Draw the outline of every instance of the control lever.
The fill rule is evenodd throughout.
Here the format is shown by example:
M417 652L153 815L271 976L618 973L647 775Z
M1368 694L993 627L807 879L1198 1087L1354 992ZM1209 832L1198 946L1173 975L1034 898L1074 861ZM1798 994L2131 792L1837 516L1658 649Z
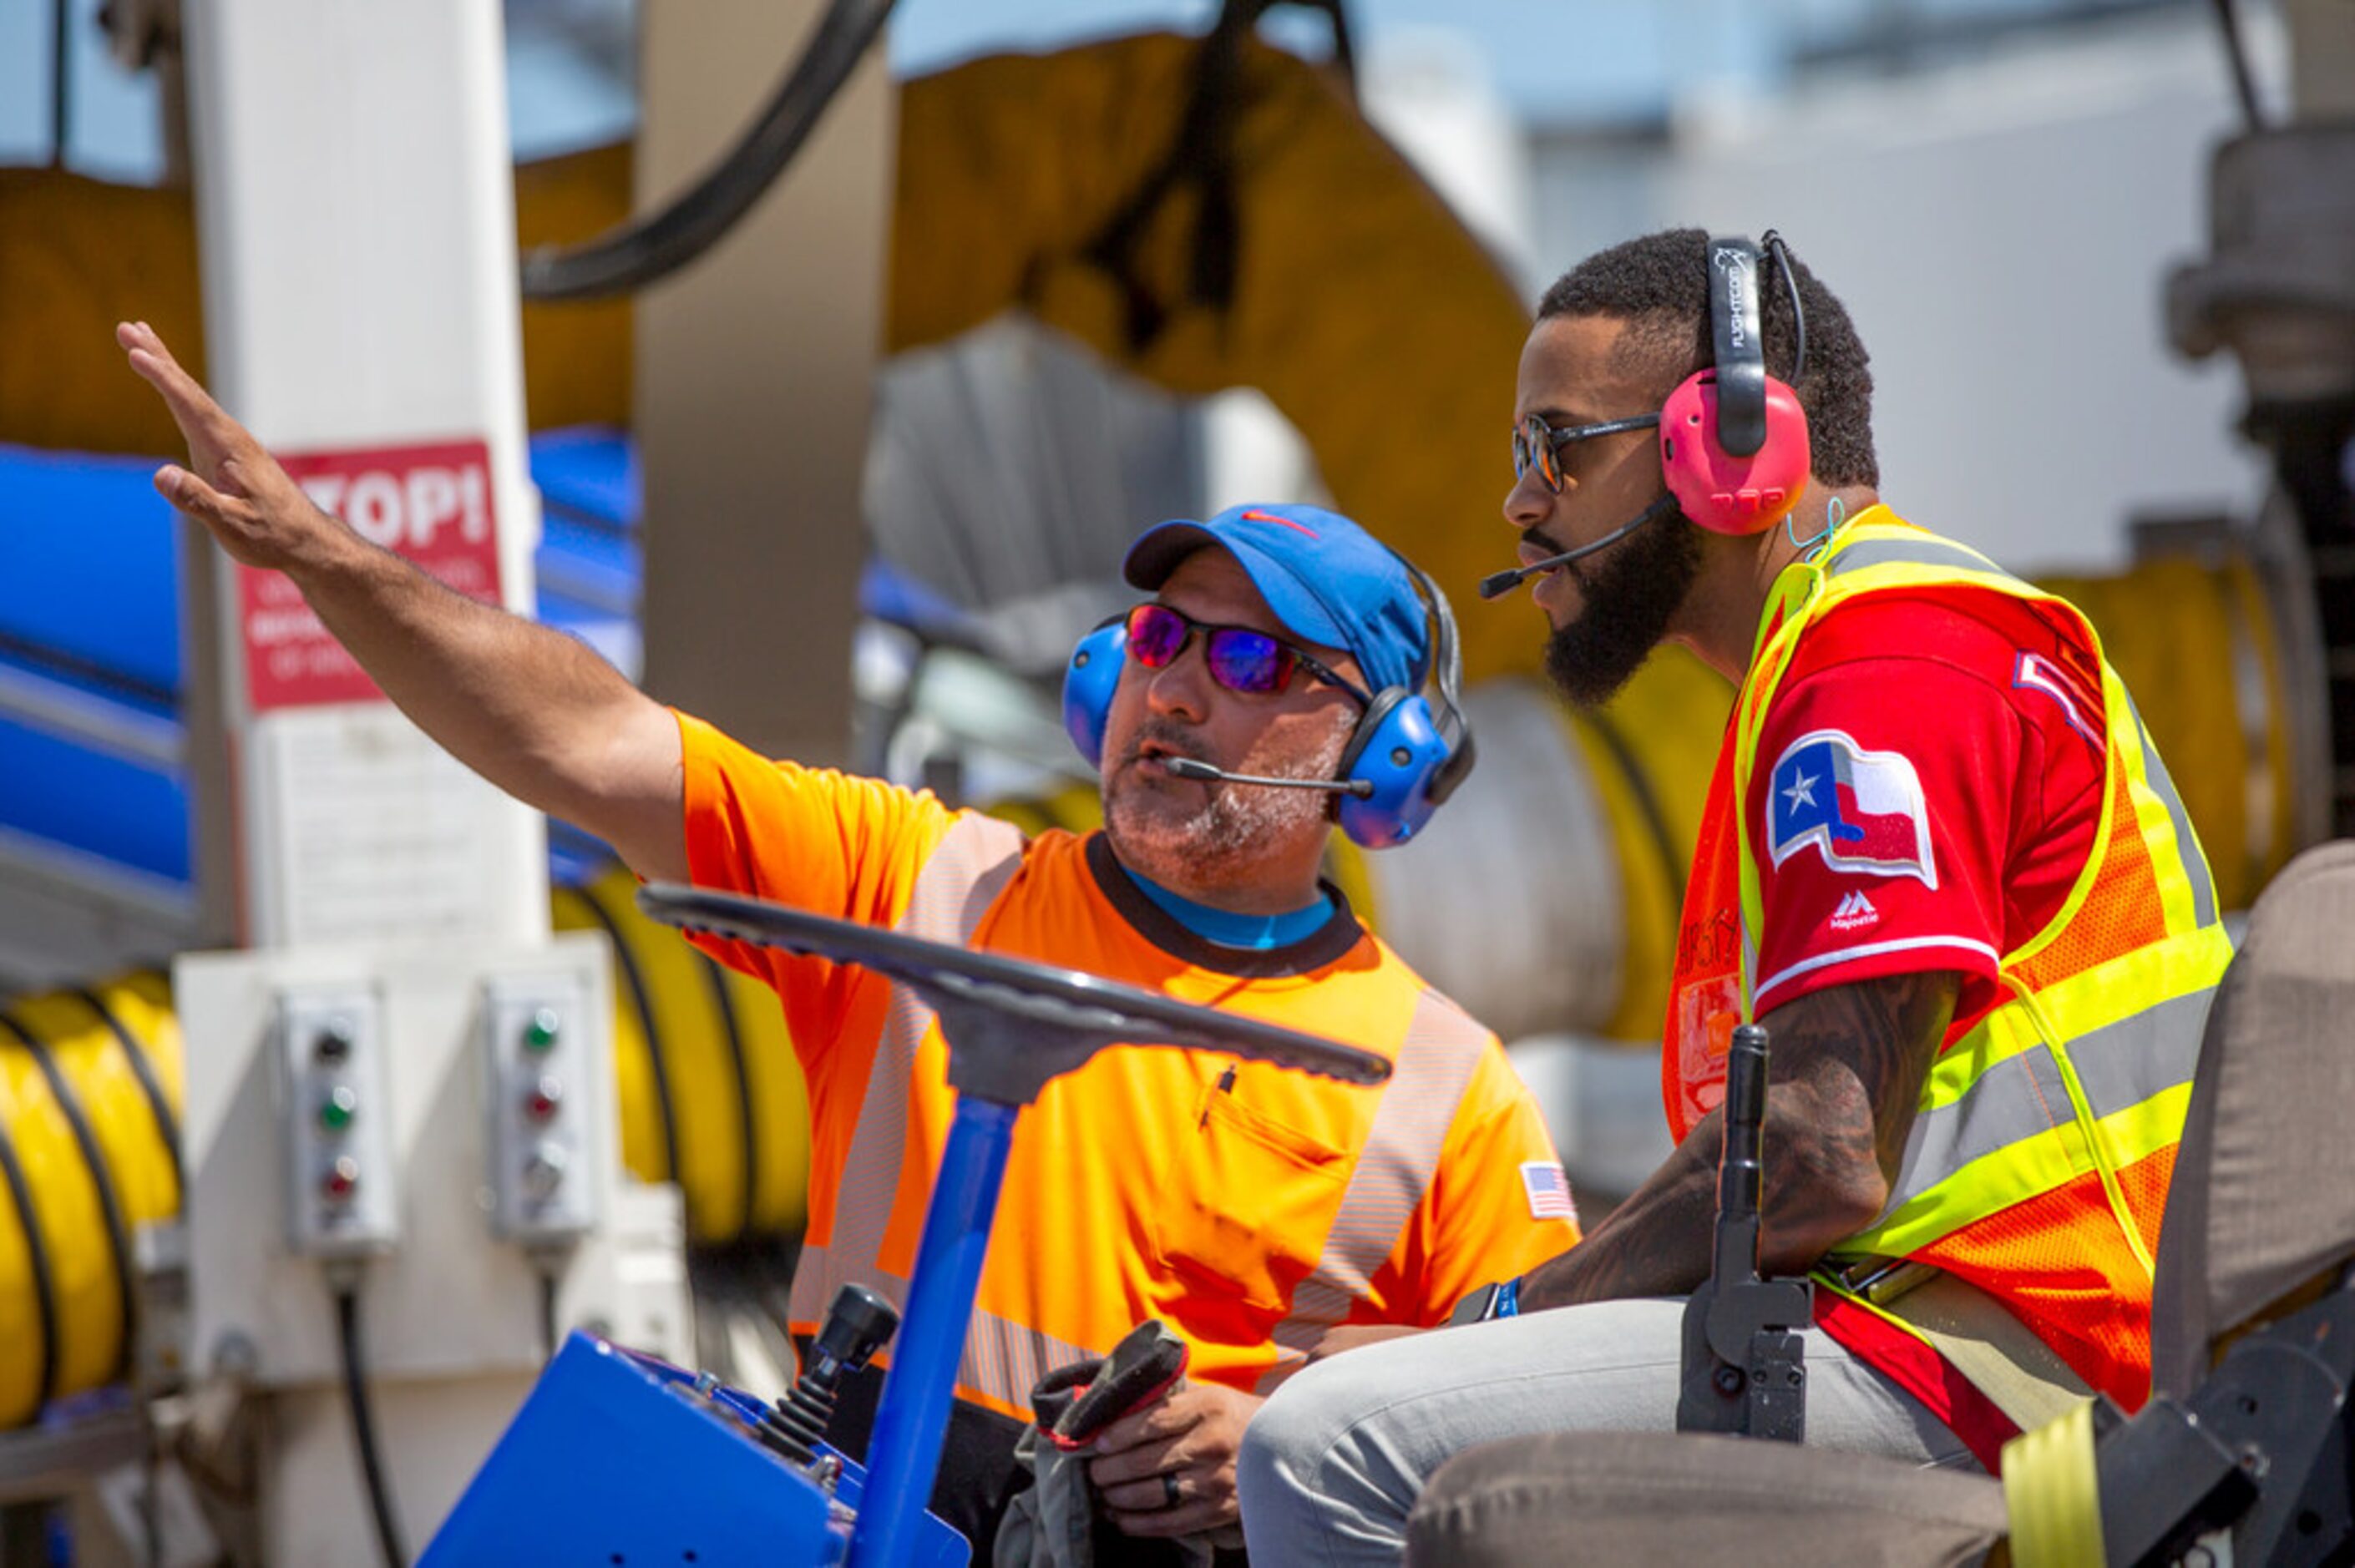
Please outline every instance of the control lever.
M844 1284L836 1294L791 1392L770 1406L760 1433L763 1443L796 1465L814 1464L816 1446L824 1441L833 1415L840 1381L845 1374L864 1368L875 1352L890 1340L900 1322L898 1311L879 1295L857 1284Z
M1762 1279L1758 1272L1759 1215L1763 1184L1762 1135L1767 1076L1768 1031L1753 1022L1734 1029L1728 1058L1718 1204L1710 1278L1689 1298L1683 1320L1681 1390L1676 1418L1678 1431L1721 1433L1804 1442L1806 1390L1802 1330L1813 1322L1813 1282L1804 1278Z

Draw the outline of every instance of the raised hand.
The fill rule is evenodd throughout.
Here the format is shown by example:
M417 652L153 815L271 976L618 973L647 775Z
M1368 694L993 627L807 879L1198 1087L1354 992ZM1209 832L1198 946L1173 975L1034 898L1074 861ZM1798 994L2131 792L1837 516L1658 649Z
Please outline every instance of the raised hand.
M234 559L250 566L289 570L323 546L353 538L339 524L320 511L246 429L227 413L176 360L158 334L144 323L119 323L115 334L133 370L160 393L188 446L189 466L165 465L155 474L155 487L177 508L203 524Z

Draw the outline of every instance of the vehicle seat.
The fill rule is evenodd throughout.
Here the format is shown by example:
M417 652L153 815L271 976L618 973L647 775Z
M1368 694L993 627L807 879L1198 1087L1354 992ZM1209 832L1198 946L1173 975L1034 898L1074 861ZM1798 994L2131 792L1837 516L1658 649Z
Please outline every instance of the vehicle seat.
M2206 1379L2226 1342L2345 1283L2342 1270L2355 1255L2355 841L2337 841L2303 853L2262 895L2210 1013L2155 1262L2153 1330L2154 1393L2184 1396ZM1976 1563L2008 1535L2003 1483L1983 1476L1917 1469L1889 1461L1739 1438L1652 1434L1566 1433L1470 1449L1438 1470L1411 1517L1408 1563L1459 1568L1571 1561L1691 1561L1711 1552L1743 1561L1806 1563L1817 1567Z

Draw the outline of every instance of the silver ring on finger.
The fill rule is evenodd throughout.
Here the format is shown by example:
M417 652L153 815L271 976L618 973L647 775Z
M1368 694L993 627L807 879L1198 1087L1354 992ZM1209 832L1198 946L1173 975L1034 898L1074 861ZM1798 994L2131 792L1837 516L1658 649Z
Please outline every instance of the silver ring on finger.
M1172 1472L1163 1472L1159 1476L1163 1492L1165 1509L1173 1509L1178 1506L1182 1499L1178 1477Z

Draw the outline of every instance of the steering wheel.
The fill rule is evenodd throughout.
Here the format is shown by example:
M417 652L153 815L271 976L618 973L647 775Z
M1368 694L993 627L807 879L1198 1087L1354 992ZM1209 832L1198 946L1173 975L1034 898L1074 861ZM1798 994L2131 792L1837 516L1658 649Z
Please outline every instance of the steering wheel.
M683 929L863 967L907 986L934 1009L950 1048L949 1081L960 1093L1009 1105L1028 1104L1047 1081L1077 1067L1106 1044L1157 1044L1222 1051L1356 1084L1380 1084L1390 1075L1391 1065L1373 1052L1173 998L1083 971L942 943L751 897L670 884L648 884L636 894L639 906L650 917Z

